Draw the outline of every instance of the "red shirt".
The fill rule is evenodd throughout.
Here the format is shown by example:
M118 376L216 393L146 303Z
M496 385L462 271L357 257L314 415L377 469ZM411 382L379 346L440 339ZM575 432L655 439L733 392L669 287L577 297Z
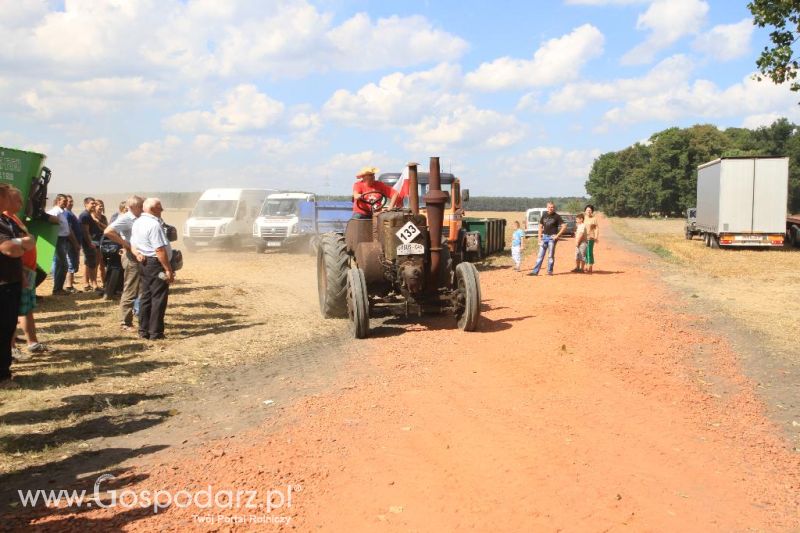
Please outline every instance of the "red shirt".
M392 196L396 191L388 185L382 182L375 180L369 186L363 181L354 184L353 190L354 196L357 194L362 194L369 191L377 191L384 194L387 199L387 206ZM373 214L369 210L365 209L366 205L362 202L354 201L353 206L353 212L363 215L369 215ZM371 200L380 198L380 195L376 194L366 194L365 199Z

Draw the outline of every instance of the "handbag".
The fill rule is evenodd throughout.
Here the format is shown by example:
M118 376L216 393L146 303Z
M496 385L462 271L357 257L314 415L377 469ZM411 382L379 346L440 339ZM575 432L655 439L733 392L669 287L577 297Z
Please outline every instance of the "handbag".
M170 265L173 271L177 271L183 268L183 259L182 252L178 249L174 250L170 259Z

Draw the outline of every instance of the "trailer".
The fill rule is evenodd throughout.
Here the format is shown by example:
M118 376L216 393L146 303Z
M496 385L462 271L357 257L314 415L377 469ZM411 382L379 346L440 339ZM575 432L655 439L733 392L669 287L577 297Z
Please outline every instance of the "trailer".
M729 157L715 160L698 167L696 220L695 225L696 231L702 236L705 245L713 248L726 247L783 247L786 229L788 186L788 157Z
M298 234L307 238L309 251L312 255L316 255L321 235L328 233L344 233L348 221L352 218L352 202L346 201L313 201L313 202L299 202L299 211Z
M462 220L464 229L467 233L468 239L470 234L476 234L478 240L477 244L480 250L478 254L474 254L471 258L478 259L499 252L503 251L505 247L505 236L506 220L501 218L488 218L464 217Z
M46 272L50 271L54 255L58 232L58 226L47 221L43 211L47 208L47 187L51 177L51 172L44 164L46 158L44 154L0 146L0 183L7 183L19 189L23 200L23 208L17 215L25 222L30 232L36 236L37 258L37 266Z

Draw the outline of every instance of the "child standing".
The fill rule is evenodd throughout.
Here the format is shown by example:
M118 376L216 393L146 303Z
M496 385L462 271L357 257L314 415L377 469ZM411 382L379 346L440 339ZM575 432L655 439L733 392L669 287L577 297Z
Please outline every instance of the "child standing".
M512 235L511 255L514 262L516 271L520 271L521 263L522 244L524 236L524 231L520 227L520 222L514 221L515 229Z
M581 273L584 271L586 260L587 240L586 227L584 221L584 214L580 213L576 215L576 229L575 233L576 253L575 251L576 267L571 271L574 273Z

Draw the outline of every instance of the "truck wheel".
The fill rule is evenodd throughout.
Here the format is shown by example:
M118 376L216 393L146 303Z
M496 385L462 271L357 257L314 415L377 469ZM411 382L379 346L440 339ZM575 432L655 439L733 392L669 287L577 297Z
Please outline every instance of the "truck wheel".
M718 249L720 248L719 239L717 235L711 235L709 239L711 249Z
M709 247L710 245L710 234L706 233L704 233L703 236L703 242L706 247Z
M480 315L481 295L478 272L474 265L467 262L463 262L456 266L456 288L459 305L463 307L456 313L457 323L459 328L464 331L474 331L477 327Z
M688 229L686 229L685 232L685 236L686 240L692 240L693 236L693 233Z
M344 236L337 234L326 234L321 237L317 255L317 273L319 304L322 315L327 318L347 316L347 308L346 299L349 258L346 251Z
M355 338L362 339L367 337L369 333L369 306L367 289L363 270L359 268L350 268L347 274L347 307L348 315L351 321L351 330Z
M266 243L262 240L260 239L256 242L255 247L256 253L260 254L265 252L267 247L266 248Z
M313 235L309 240L308 245L308 250L310 254L310 255L315 256L317 255L317 251L319 246L319 238L317 235Z

